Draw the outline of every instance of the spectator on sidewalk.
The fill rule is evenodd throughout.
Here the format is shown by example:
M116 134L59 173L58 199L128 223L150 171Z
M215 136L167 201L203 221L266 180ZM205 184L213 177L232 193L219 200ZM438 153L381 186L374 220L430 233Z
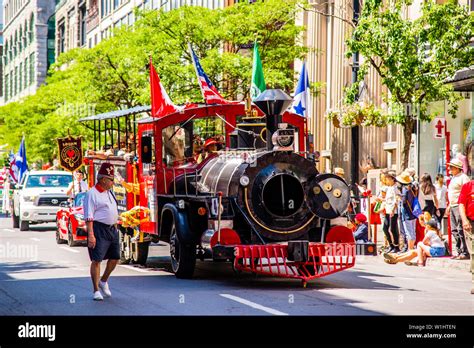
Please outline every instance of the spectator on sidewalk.
M447 188L445 184L444 183L444 178L443 174L438 174L436 177L436 181L435 186L436 190L436 194L438 202L438 214L436 215L438 219L440 224L442 224L443 218L445 214L446 210L447 202L446 203L447 197Z
M414 189L412 185L414 179L406 172L402 172L396 179L402 186L400 201L400 221L403 226L403 230L405 235L406 241L404 248L402 252L414 249L415 248L416 234L416 225L417 217L413 213L412 206L413 208L414 199L416 196Z
M463 185L458 199L460 216L462 221L465 240L470 253L471 261L472 287L471 290L471 294L474 294L474 256L473 252L474 246L474 180L472 180L467 183Z
M385 182L385 196L383 201L385 209L385 213L383 225L383 231L386 238L389 244L390 248L387 252L395 253L400 251L399 246L398 214L397 203L398 197L400 193L398 190L395 179L396 173L392 171L387 171L384 176Z
M355 215L355 219L354 219L356 227L356 231L353 233L356 243L367 243L369 242L368 237L368 227L367 218L364 214L360 213L359 213Z
M448 196L449 204L448 208L451 226L451 231L455 241L457 256L451 257L454 259L458 259L465 260L470 258L466 242L464 235L463 226L459 210L459 204L458 202L462 186L470 181L469 177L462 172L463 164L461 160L455 158L448 163L449 169L453 176L448 187Z
M431 216L434 216L437 212L439 206L439 202L438 202L436 189L432 182L431 175L425 172L421 178L418 197L420 205L422 210L429 212Z
M426 223L425 236L422 242L418 242L416 250L410 250L405 253L397 255L389 253L383 253L384 261L389 264L395 264L400 262L404 262L408 265L413 265L410 261L417 257L417 263L419 267L425 266L427 256L428 257L439 257L444 256L446 251L444 243L442 239L441 233L438 227L438 221L435 219L431 219Z

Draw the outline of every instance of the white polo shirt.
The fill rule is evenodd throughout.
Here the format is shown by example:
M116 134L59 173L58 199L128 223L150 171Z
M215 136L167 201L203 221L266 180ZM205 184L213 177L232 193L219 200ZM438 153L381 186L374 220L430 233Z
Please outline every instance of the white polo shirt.
M84 201L84 217L86 221L97 221L108 225L112 225L117 223L118 217L118 210L117 203L113 195L110 191L103 190L99 185L94 185L86 194Z

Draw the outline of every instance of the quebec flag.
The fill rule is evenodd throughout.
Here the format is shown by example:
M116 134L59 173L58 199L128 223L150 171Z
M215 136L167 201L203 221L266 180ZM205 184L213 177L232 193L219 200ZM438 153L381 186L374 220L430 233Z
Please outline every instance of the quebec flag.
M296 90L293 103L291 107L291 111L303 117L307 117L308 115L307 107L308 107L309 82L309 80L306 68L306 62L304 62L302 68L300 76Z
M25 138L23 137L21 142L20 147L18 152L13 159L10 164L10 173L13 179L18 183L20 183L22 178L27 171L28 171L28 167L27 163L25 143Z

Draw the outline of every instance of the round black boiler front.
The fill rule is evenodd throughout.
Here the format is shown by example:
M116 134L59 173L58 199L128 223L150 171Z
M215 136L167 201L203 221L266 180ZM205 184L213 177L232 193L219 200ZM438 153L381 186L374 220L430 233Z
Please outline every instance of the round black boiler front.
M296 213L300 209L304 202L305 196L303 187L297 177L291 174L283 173L279 173L268 178L262 189L262 203L266 210L275 217L289 217Z
M279 241L283 241L295 239L308 233L309 229L313 227L317 220L307 203L307 195L311 189L309 184L318 174L313 162L291 152L270 152L259 156L254 164L248 166L243 174L249 178L248 185L239 187L240 195L239 199L257 230L266 238Z

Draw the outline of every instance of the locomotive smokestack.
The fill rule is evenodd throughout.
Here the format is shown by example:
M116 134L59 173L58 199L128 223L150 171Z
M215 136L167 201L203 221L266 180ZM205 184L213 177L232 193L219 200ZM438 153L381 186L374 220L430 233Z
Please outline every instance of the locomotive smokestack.
M273 133L277 131L279 123L281 123L281 117L284 112L292 102L292 98L280 89L267 89L256 98L254 102L257 106L266 116L266 132L267 150L273 150L272 137Z

